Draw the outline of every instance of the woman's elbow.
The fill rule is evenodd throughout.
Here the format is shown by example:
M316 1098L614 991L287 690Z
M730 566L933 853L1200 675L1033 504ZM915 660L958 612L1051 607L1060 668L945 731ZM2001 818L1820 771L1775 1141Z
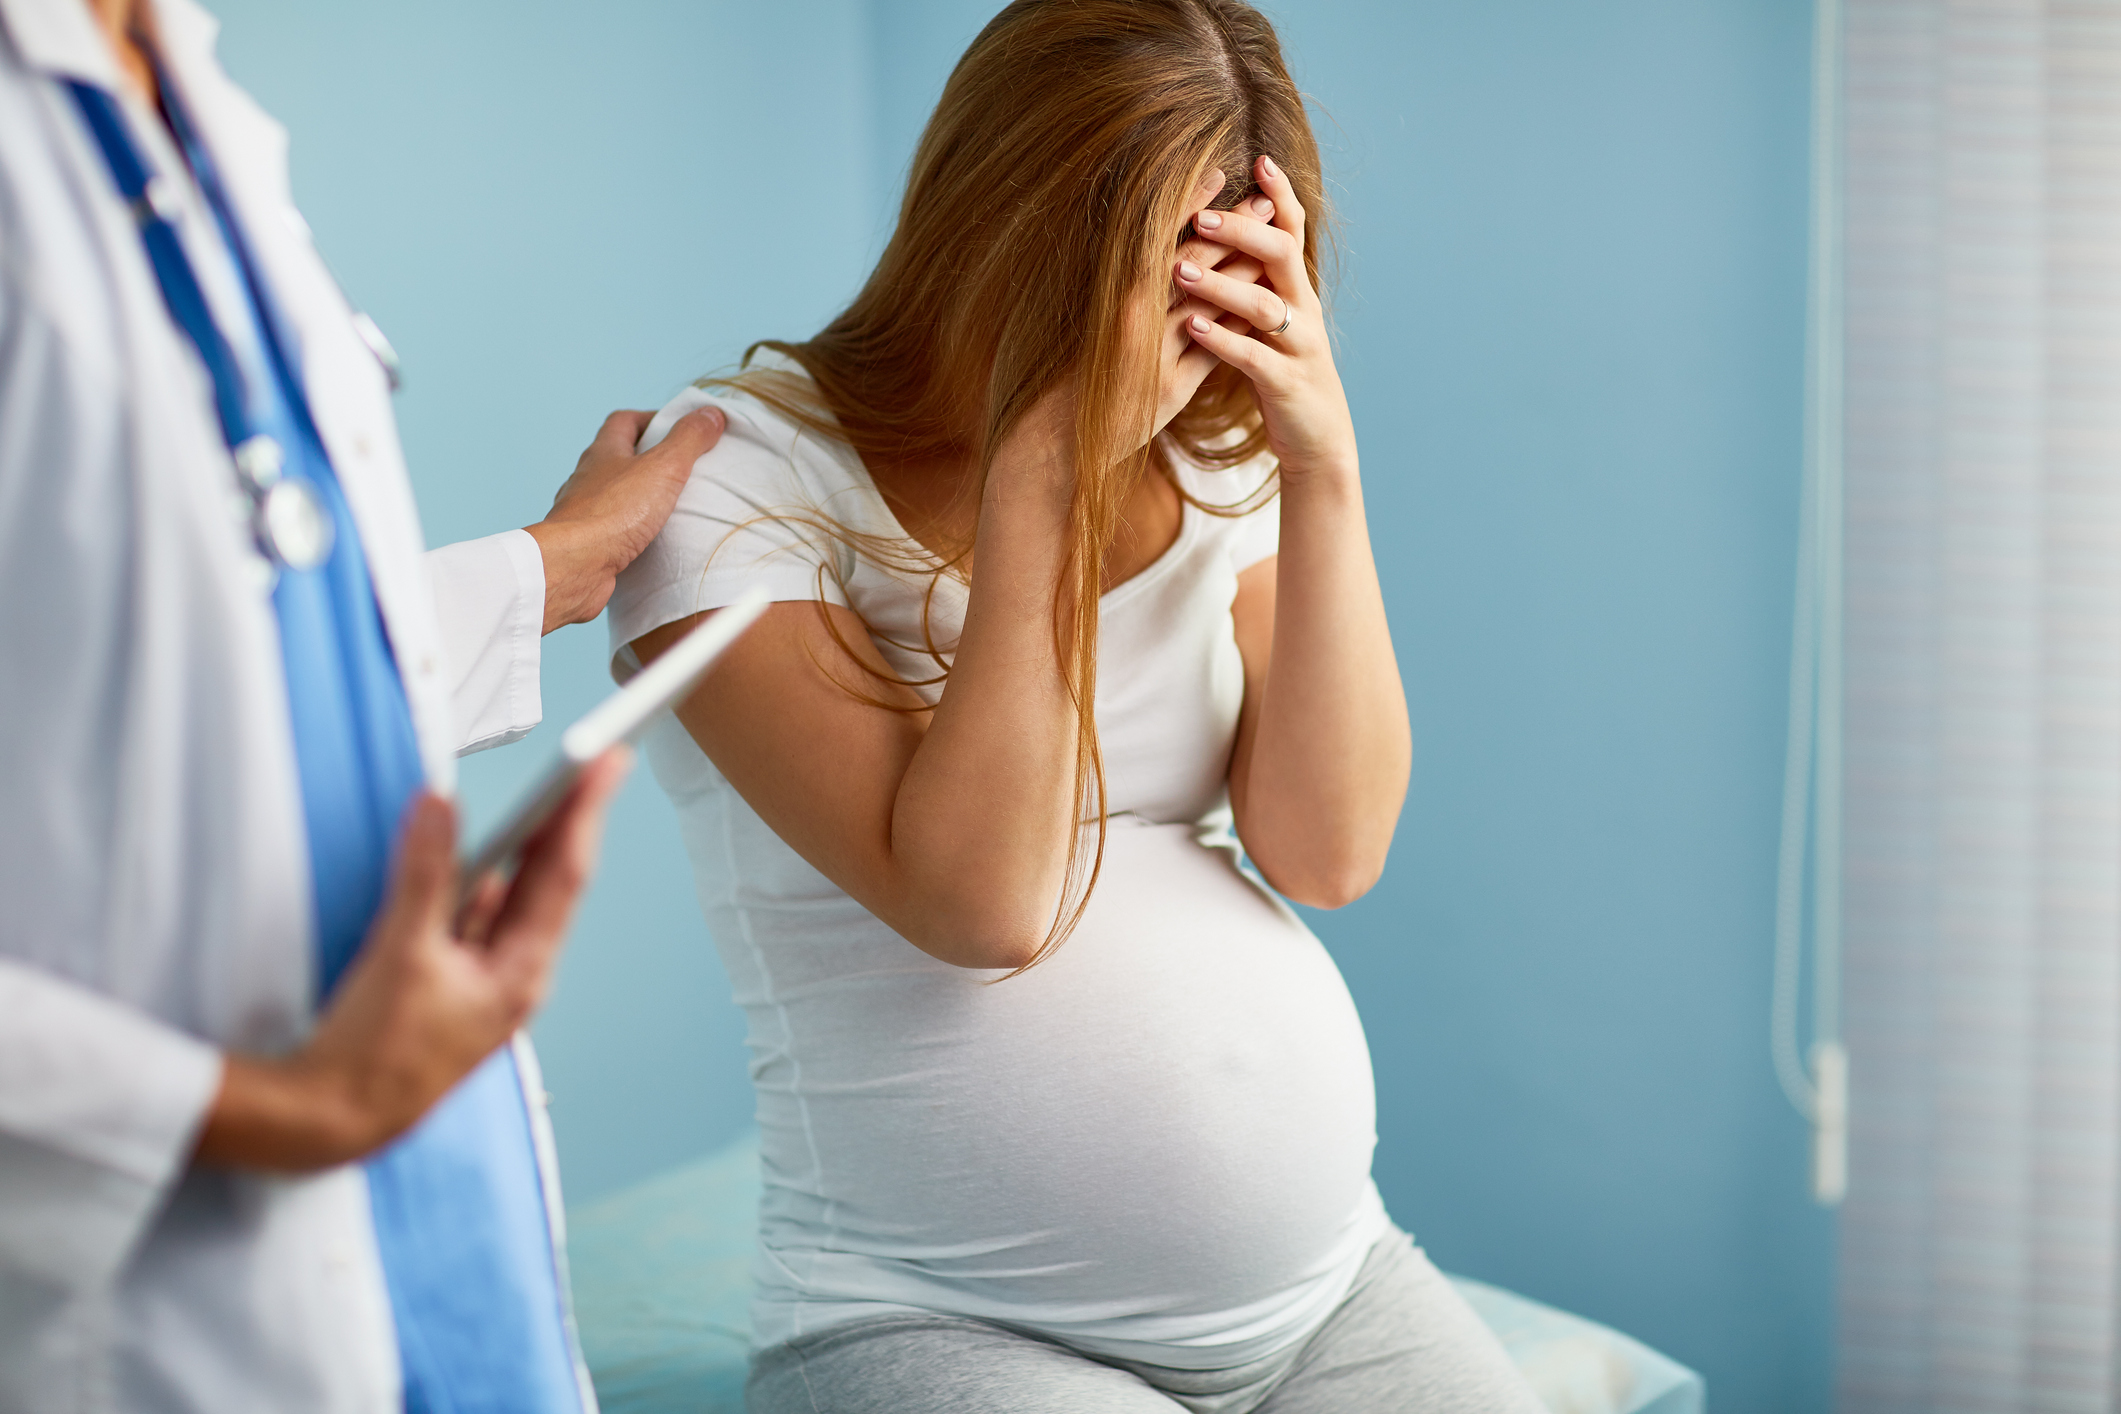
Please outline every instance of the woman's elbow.
M1305 873L1284 883L1262 872L1280 893L1292 901L1310 907L1326 910L1335 910L1351 904L1368 893L1381 877L1382 867L1363 866L1337 869L1324 869Z
M1389 840L1384 847L1369 847L1348 843L1303 849L1246 851L1264 879L1284 898L1309 907L1332 910L1344 907L1365 896L1382 877Z
M933 956L954 966L970 970L994 970L1017 971L1027 966L1037 958L1043 941L1042 937L1007 936L994 938L955 938L921 946Z
M918 948L941 961L970 970L1017 970L1031 963L1045 946L1051 920L1025 908L962 907L928 910L920 926L903 934Z

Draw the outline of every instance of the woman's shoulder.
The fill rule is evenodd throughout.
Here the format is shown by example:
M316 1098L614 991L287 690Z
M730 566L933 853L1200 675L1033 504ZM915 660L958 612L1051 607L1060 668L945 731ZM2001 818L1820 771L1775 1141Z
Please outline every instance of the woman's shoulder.
M846 602L840 586L851 571L845 531L875 533L882 505L851 449L739 383L687 388L657 412L641 439L644 449L660 441L681 416L703 408L718 408L727 420L717 444L697 460L669 518L649 547L618 578L609 612L615 652L654 627L733 602L751 587L764 588L775 600Z
M868 489L850 448L824 431L808 425L764 395L739 382L689 386L658 411L641 438L643 450L661 440L680 417L703 408L717 408L725 417L724 436L695 464L693 479L745 495L769 495L805 503L842 500L848 491Z

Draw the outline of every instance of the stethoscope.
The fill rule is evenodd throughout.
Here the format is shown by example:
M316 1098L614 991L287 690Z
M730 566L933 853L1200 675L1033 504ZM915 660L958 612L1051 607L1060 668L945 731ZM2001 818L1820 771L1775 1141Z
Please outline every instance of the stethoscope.
M217 415L248 507L247 519L255 545L275 570L313 571L328 560L336 539L334 521L314 483L286 471L284 450L275 438L258 428L250 416L241 365L215 321L176 229L177 204L167 178L153 174L132 141L120 107L111 94L80 81L66 81L136 222L170 313L194 345L212 380ZM208 156L164 75L164 107L179 142L189 155L202 192L217 209L230 241L242 239ZM371 317L357 310L352 316L353 329L380 365L393 394L402 384L399 356ZM261 318L261 336L278 343L268 318Z

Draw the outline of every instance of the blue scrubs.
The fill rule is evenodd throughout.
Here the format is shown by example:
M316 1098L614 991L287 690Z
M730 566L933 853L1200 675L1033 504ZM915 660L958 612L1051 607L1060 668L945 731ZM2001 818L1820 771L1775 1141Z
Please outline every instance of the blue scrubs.
M261 432L280 443L287 475L309 479L336 526L333 553L315 570L282 572L274 592L312 867L320 1005L355 956L384 895L399 820L424 778L410 709L368 573L359 538L258 277L210 160L174 102L168 115L214 214L245 295L238 328L213 330L191 272L167 228L145 227L147 249L175 318L193 339L214 376L218 407L231 443ZM395 1314L406 1385L405 1407L416 1414L580 1414L586 1406L577 1380L521 1077L506 1047L457 1087L416 1129L367 1164L377 1235ZM127 197L137 196L146 170L109 95L76 84L83 111Z

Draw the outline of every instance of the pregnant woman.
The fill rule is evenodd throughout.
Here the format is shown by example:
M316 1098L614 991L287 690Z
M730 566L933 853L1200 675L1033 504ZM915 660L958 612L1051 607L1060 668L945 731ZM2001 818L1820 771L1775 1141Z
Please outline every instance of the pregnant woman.
M807 343L784 343L666 407L648 435L711 403L729 419L661 537L622 579L612 606L618 671L631 671L754 582L779 601L646 749L680 816L706 914L748 1019L765 1167L749 1405L755 1414L1128 1414L1132 1411L1536 1411L1499 1345L1386 1213L1370 1178L1374 1098L1366 1043L1345 985L1318 940L1239 860L1288 898L1330 908L1357 898L1380 874L1408 779L1409 727L1364 522L1355 440L1318 292L1319 153L1269 24L1235 0L1018 0L987 26L958 65L918 148L895 235L854 304Z

